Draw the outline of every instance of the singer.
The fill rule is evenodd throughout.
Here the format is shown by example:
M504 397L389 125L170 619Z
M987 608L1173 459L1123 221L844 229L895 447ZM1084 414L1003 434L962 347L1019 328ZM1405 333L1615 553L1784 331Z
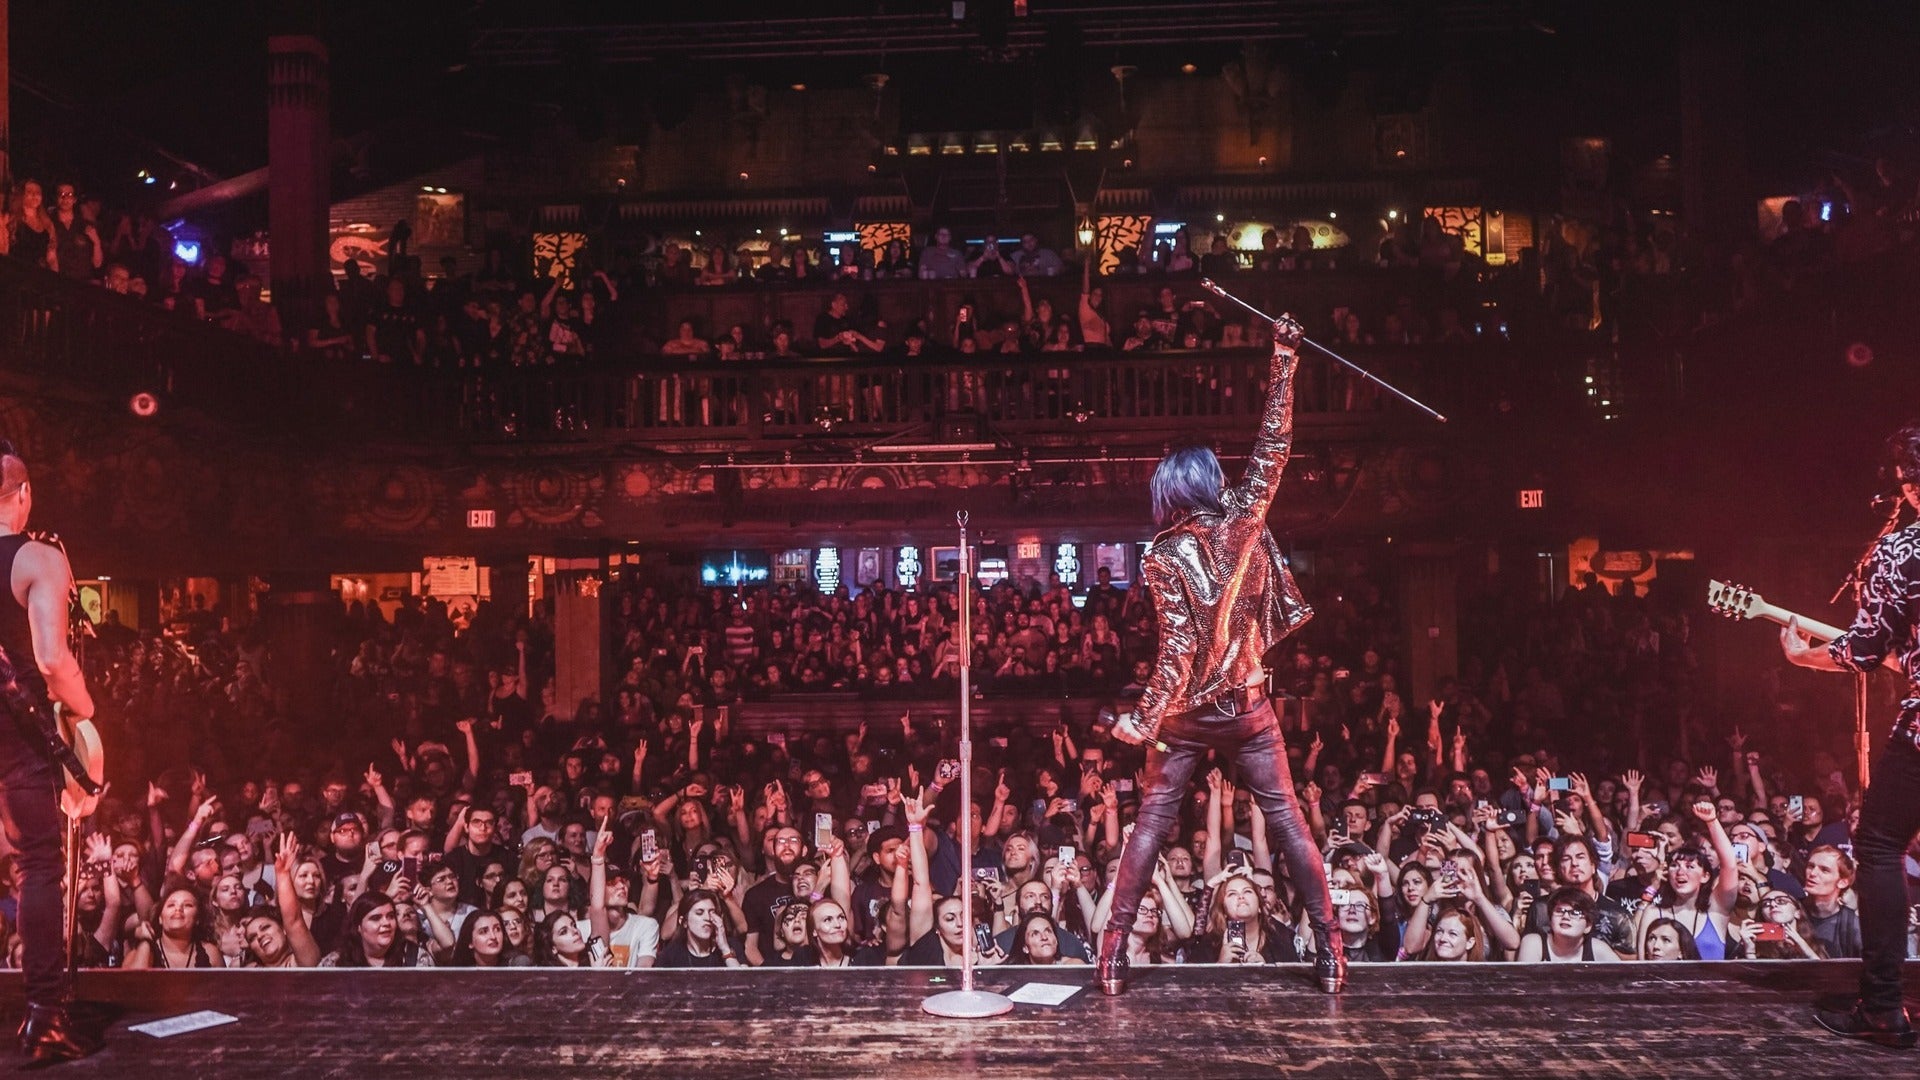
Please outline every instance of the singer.
M1101 937L1097 976L1104 994L1124 992L1128 965L1127 938L1162 845L1170 835L1196 763L1209 748L1238 763L1240 782L1257 803L1315 931L1315 973L1323 990L1337 994L1344 986L1346 960L1320 858L1294 792L1278 720L1265 694L1262 655L1312 617L1265 523L1292 444L1293 385L1301 333L1298 324L1284 316L1274 322L1275 341L1265 408L1243 482L1229 489L1215 454L1203 445L1175 449L1158 464L1149 486L1158 535L1142 561L1143 580L1153 598L1161 637L1156 666L1138 709L1115 725L1115 736L1131 744L1150 743L1140 810L1121 859L1109 921Z
M1849 630L1822 649L1813 648L1795 620L1782 630L1781 641L1786 659L1799 666L1826 671L1872 672L1894 655L1909 683L1887 747L1873 767L1855 838L1863 963L1858 1001L1849 1009L1816 1009L1816 1020L1834 1033L1900 1048L1914 1047L1917 1035L1903 1006L1900 974L1906 954L1907 900L1903 859L1906 848L1920 828L1920 632L1920 521L1889 532L1874 545L1866 565L1857 614ZM1887 441L1903 500L1920 511L1920 421L1912 421Z

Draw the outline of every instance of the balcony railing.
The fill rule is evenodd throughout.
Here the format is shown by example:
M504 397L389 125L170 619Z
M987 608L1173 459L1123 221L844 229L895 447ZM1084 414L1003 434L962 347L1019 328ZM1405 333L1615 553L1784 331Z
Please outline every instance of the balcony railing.
M1262 401L1267 364L1265 349L1152 352L983 353L692 364L658 356L597 357L588 364L460 371L324 364L94 288L0 259L0 369L66 381L83 391L125 396L142 389L157 393L168 409L198 411L236 425L289 434L319 433L390 441L744 443L788 442L822 436L956 443L1014 435L1032 441L1090 439L1116 443L1246 427ZM1583 361L1566 349L1484 341L1459 346L1353 347L1349 356L1450 415L1473 415L1521 404L1569 406L1581 401ZM838 288L877 298L880 309L950 306L1018 293L1007 281L819 283L803 288L662 291L635 305L682 309L688 304L756 306L755 326L768 314L811 317ZM1298 376L1299 410L1306 424L1364 424L1401 407L1310 353ZM1340 291L1342 275L1248 275L1236 282L1253 302L1283 309L1288 288ZM1137 281L1109 283L1122 308L1160 284ZM1078 283L1052 279L1032 283L1036 294L1076 298ZM1175 289L1197 290L1196 282L1172 280Z
M1069 353L874 360L851 359L690 365L660 361L624 369L533 368L464 377L402 371L389 392L356 405L359 422L385 434L482 442L527 440L739 443L827 436L882 438L926 430L938 441L961 444L982 437L1097 437L1112 442L1248 427L1262 405L1269 362L1264 348L1194 352ZM1497 395L1570 406L1577 400L1574 371L1512 348L1465 347L1417 349L1355 348L1351 358L1449 415L1494 409ZM1364 424L1399 405L1331 363L1309 356L1297 378L1297 410L1307 422Z

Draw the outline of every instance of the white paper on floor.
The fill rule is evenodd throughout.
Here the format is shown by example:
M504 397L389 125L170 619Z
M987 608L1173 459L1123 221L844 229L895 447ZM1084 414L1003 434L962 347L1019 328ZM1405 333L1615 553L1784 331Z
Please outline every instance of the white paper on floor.
M1009 994L1009 999L1016 1003L1055 1006L1062 1004L1081 990L1080 986L1034 982L1023 985Z
M163 1038L237 1022L239 1017L210 1010L203 1010L131 1026L129 1030L158 1038Z

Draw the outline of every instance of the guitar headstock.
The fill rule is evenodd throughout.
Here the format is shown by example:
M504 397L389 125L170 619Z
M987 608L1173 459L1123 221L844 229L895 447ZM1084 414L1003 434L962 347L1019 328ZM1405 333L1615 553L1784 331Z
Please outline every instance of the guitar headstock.
M1764 598L1753 590L1741 585L1712 580L1709 584L1707 603L1712 612L1734 619L1756 619L1765 606Z

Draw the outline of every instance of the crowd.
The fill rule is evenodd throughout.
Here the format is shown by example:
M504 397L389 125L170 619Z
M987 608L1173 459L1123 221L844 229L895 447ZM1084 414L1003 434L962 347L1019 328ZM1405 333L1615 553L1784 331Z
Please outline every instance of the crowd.
M895 721L849 729L741 729L737 712L756 696L805 718L806 687L942 680L957 663L951 590L823 596L798 588L695 592L627 581L612 632L623 669L612 701L555 702L550 626L485 607L462 629L426 606L348 610L331 632L334 673L323 743L288 719L289 692L264 641L197 605L152 637L107 622L88 658L114 760L114 786L86 828L78 942L88 964L134 967L955 965L970 934L987 964L1084 964L1106 919L1114 866L1138 797L1140 753L1110 738L1155 643L1135 595L1103 581L1061 622L1044 587L997 586L980 597L975 670L990 683L1030 645L1045 667L1081 663L1100 711L1050 731L991 723L977 734L973 806L960 806L955 730L906 706ZM1858 796L1832 758L1690 721L1693 644L1683 611L1660 596L1588 585L1551 604L1491 588L1467 618L1463 668L1424 703L1402 698L1395 611L1362 569L1307 582L1320 615L1270 659L1299 793L1324 852L1349 957L1360 962L1507 960L1522 962L1843 957L1859 953L1849 838ZM1293 884L1271 856L1263 823L1233 775L1201 770L1129 939L1136 963L1291 963L1310 948ZM976 833L973 879L960 881L959 821ZM961 924L959 889L974 890L978 926ZM1617 723L1632 711L1651 711L1658 723Z
M689 247L669 239L615 248L563 287L558 276L534 280L530 261L494 246L478 273L461 273L451 258L430 274L413 258L395 255L378 274L351 260L325 308L288 317L260 298L261 282L246 265L214 249L196 266L176 257L173 235L149 214L107 207L71 182L16 181L0 207L0 253L221 325L270 345L337 360L356 358L427 368L504 368L574 361L665 357L732 359L834 355L1230 348L1249 340L1248 324L1186 283L1242 273L1378 268L1419 274L1421 287L1302 314L1314 335L1343 344L1445 345L1532 333L1608 341L1670 339L1819 282L1832 268L1913 244L1920 215L1914 180L1884 158L1858 176L1831 173L1812 194L1783 202L1767 239L1733 250L1704 253L1674 216L1613 203L1600 217L1549 216L1522 271L1538 282L1538 296L1525 311L1490 309L1475 285L1488 266L1434 218L1400 219L1340 247L1318 247L1306 226L1264 230L1257 251L1230 251L1228 237L1183 226L1170 236L1149 232L1103 277L1089 275L1091 260L1064 257L1034 231L966 246L941 224L919 245L896 239L879 248L801 241ZM637 325L619 298L655 288L841 283L1053 278L1080 272L1084 284L1074 312L1029 299L1018 312L969 308L949 325L883 325L856 297L833 330L791 325L692 327ZM1158 305L1109 311L1102 284L1141 277L1166 279Z

